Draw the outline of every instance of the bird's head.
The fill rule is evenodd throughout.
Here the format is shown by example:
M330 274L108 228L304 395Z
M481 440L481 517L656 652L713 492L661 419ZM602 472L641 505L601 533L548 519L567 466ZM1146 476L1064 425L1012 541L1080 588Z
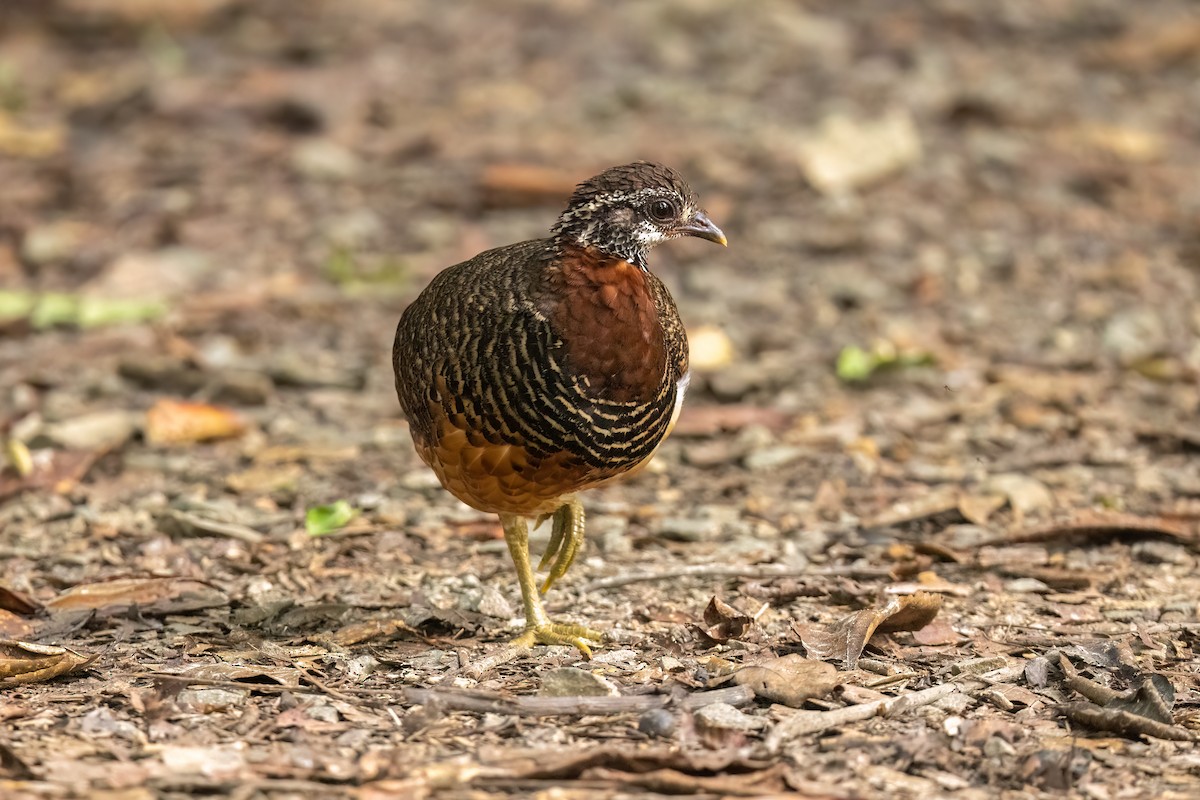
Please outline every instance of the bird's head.
M552 231L560 243L593 248L605 254L622 258L645 269L647 250L660 243L681 236L694 236L725 245L726 237L699 206L693 191L676 171L663 165L646 162L637 162L611 168L580 184Z

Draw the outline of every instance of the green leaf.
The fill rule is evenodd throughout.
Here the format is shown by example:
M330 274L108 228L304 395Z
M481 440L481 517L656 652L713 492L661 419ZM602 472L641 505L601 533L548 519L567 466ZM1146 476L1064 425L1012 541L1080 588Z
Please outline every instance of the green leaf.
M165 315L167 309L164 304L156 300L88 298L84 296L80 303L76 324L83 329L117 324L136 323L154 320Z
M339 500L331 504L312 507L307 510L305 524L307 532L313 536L325 535L344 527L361 512L344 500Z
M855 345L850 345L843 348L837 359L836 372L839 379L846 383L866 381L880 364L879 357Z
M56 292L40 294L16 291L0 291L0 322L28 318L30 326L38 330L59 326L73 326L85 329L109 325L146 322L159 318L167 312L167 308L160 300L144 299L111 299Z
M935 360L932 354L924 352L898 352L894 345L884 342L877 345L869 351L855 345L849 345L843 348L838 357L836 368L836 373L839 379L847 383L857 383L866 381L876 372L886 369L899 369L934 365Z
M27 317L36 305L37 299L33 293L21 291L0 291L0 321L7 321Z

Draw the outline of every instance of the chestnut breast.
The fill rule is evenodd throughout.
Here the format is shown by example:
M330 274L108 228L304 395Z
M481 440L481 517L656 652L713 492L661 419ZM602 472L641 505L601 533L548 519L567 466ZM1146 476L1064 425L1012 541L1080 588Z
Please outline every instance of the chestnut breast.
M585 394L611 402L636 404L651 403L686 372L686 338L681 354L678 340L682 331L675 306L660 281L647 271L623 259L606 255L592 248L568 248L547 271L546 290L539 304L563 344L567 365L583 381Z

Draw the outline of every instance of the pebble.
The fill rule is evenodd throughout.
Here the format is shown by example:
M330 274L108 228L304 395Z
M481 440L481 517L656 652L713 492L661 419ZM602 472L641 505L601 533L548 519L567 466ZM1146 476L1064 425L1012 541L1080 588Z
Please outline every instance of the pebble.
M515 612L510 602L494 586L484 586L477 607L478 612L492 618L507 619L513 617Z
M311 139L298 144L292 154L292 165L296 172L305 177L321 180L344 180L352 178L359 173L361 166L359 159L352 151L332 141L323 139Z
M1121 363L1126 365L1145 360L1161 352L1166 348L1168 340L1161 313L1154 309L1142 307L1125 310L1114 314L1105 327L1103 341L1104 348L1114 354Z
M1050 587L1045 583L1034 578L1021 578L1006 582L1004 582L1004 590L1013 593L1023 593L1046 594L1052 591Z
M586 670L573 667L564 667L547 671L542 674L542 685L538 694L545 697L606 696L618 696L619 692L617 686L607 679Z
M911 116L901 109L874 120L858 120L835 114L824 119L817 130L799 143L799 158L805 177L814 188L826 195L839 195L877 183L920 161L922 149L917 128Z
M176 702L180 709L192 713L207 714L242 706L245 702L249 692L244 690L234 690L223 688L205 688L203 689L185 689L179 692Z
M744 458L743 463L746 468L752 471L765 471L779 468L795 462L803 458L808 452L807 448L791 445L778 445L769 448L752 452Z
M1169 542L1150 540L1136 542L1131 549L1132 553L1139 561L1152 564L1164 564L1189 565L1193 563L1193 559L1185 549L1178 545Z
M981 492L1002 494L1007 497L1014 511L1020 514L1029 514L1051 509L1055 504L1054 497L1044 483L1028 476L1014 473L992 475L984 484Z
M647 711L638 720L638 730L645 735L657 738L667 738L674 734L678 726L677 718L672 712L661 708Z
M69 221L59 221L32 227L26 232L21 245L21 257L32 264L45 264L50 262L65 261L76 253L81 244L83 227L78 223Z
M137 417L133 412L118 409L93 412L45 426L41 433L46 439L67 449L91 451L106 450L118 448L131 438L135 430Z
M746 714L730 704L724 703L714 703L698 709L695 713L696 720L709 727L746 732L755 731L765 726L766 721Z

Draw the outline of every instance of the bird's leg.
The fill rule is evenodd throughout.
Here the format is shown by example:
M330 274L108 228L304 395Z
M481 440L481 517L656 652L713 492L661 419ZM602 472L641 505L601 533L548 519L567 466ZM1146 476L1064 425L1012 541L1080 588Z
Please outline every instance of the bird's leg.
M522 647L530 647L535 643L551 645L570 645L576 647L587 658L592 658L589 643L603 642L604 636L602 632L579 625L550 622L542 604L529 558L528 533L528 521L523 517L508 515L500 515L506 541L517 572L526 619L526 631L512 643Z
M578 499L572 498L554 512L551 538L537 569L542 570L553 561L550 572L542 586L540 591L545 594L556 581L565 574L573 562L584 539L584 510Z

